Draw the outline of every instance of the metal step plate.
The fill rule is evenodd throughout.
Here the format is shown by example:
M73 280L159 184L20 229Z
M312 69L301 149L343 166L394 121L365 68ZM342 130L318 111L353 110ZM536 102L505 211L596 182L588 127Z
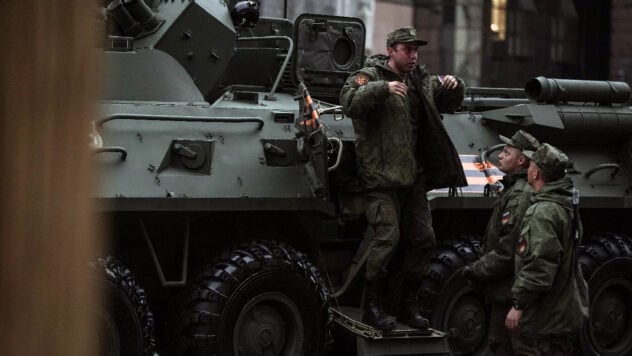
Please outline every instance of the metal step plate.
M357 343L357 354L366 356L389 355L424 355L428 354L437 355L450 355L452 354L449 348L447 334L441 331L434 329L421 330L412 328L402 323L397 323L397 327L394 331L385 332L381 331L361 322L363 310L360 308L345 306L330 307L335 323L356 337Z

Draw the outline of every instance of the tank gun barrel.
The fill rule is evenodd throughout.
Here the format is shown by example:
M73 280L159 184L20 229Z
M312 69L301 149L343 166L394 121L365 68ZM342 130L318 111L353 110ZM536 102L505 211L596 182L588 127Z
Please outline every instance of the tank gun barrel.
M605 142L632 137L632 107L625 106L621 107L570 105L562 105L540 104L530 103L532 104L522 104L510 107L486 111L482 113L483 118L490 124L497 123L506 129L503 134L508 134L520 128L526 128L539 138L556 142Z
M527 128L540 138L557 142L604 142L632 137L632 107L623 104L630 98L630 89L629 84L622 82L572 80L548 78L540 76L529 80L525 86L525 92L528 97L538 103L531 102L484 111L482 115L486 122L496 122L502 126L506 125L507 133L519 127ZM587 102L598 104L586 105Z
M630 87L626 82L576 80L549 78L539 76L528 80L525 86L525 92L529 98L538 102L544 102L549 103L575 101L578 102L596 102L601 104L624 103L628 101L630 97Z

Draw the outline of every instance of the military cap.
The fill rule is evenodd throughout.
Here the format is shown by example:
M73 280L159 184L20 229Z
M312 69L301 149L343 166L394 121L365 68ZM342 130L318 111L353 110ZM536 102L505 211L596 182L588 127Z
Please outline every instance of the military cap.
M564 176L568 161L568 156L555 147L547 143L545 143L539 147L536 151L524 150L523 154L532 160L548 178L553 180L558 179Z
M393 31L387 35L387 47L391 47L396 43L414 43L420 46L426 45L428 42L424 40L417 39L416 34L416 29L409 27L403 27Z
M501 135L499 135L499 140L506 144L516 148L522 151L528 150L532 151L536 151L540 146L539 141L534 137L528 133L522 130L518 130L511 138Z

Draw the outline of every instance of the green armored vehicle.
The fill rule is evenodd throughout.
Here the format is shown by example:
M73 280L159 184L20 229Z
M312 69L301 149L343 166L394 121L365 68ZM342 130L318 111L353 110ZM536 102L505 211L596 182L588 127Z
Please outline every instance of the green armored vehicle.
M112 0L101 8L108 32L103 45L104 91L91 139L101 183L96 198L98 211L106 217L113 240L103 246L102 257L94 261L95 282L109 297L107 304L94 310L105 330L99 344L105 355L210 355L427 354L485 354L487 313L483 298L460 277L459 268L480 256L481 238L489 217L500 172L494 168L500 134L509 136L521 128L563 149L573 162L568 169L582 195L581 210L585 233L580 260L591 290L591 316L581 340L585 354L624 354L632 350L632 310L626 302L632 297L632 230L632 110L625 104L630 90L624 83L569 81L541 78L531 80L525 89L469 88L461 112L444 115L443 123L455 143L468 176L468 187L428 192L439 246L417 295L434 328L428 332L403 328L383 334L359 322L362 288L363 257L371 231L367 227L355 173L354 134L350 119L343 116L337 103L339 91L348 75L363 66L365 31L360 19L305 14L293 21L259 17L257 1L184 0Z

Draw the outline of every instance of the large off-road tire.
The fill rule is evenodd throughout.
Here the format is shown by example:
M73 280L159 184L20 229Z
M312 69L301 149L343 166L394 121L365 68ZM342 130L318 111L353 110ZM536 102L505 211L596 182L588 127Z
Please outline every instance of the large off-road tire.
M589 285L589 318L580 335L580 344L585 355L632 355L632 289L632 240L626 236L613 234L604 234L580 247L580 260L583 274Z
M177 346L178 352L189 355L317 355L328 333L330 318L328 308L328 292L318 271L304 254L285 244L272 241L259 241L246 244L225 253L201 273L192 283L180 302L182 310L174 323L178 335Z
M454 240L451 246L439 246L429 265L428 271L421 284L418 295L418 299L423 309L429 312L431 327L448 332L451 350L457 355L474 355L486 353L487 347L488 313L481 293L473 289L461 275L461 268L481 257L481 246L479 241L474 238L462 237Z
M125 267L118 261L111 257L99 259L90 264L94 270L94 286L101 291L101 303L94 306L93 311L100 337L94 337L98 339L99 355L106 356L137 356L154 355L156 343L154 336L154 319L145 293L130 270Z

